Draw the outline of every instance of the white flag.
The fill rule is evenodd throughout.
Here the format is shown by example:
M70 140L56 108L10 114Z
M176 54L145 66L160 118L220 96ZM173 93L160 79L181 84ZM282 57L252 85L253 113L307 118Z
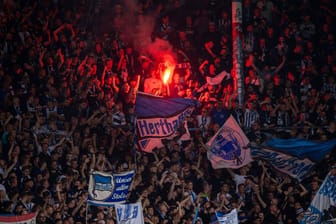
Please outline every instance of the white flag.
M246 165L252 161L250 148L247 147L249 143L248 139L232 115L231 115L224 124L218 131L210 140L207 144L209 148L207 155L214 169L227 168L237 169Z
M224 78L227 79L229 79L231 77L230 73L226 72L227 71L223 71L221 72L215 76L213 77L209 77L207 76L206 78L207 84L212 85L217 85L221 83Z
M219 224L239 224L238 220L238 216L237 211L236 209L233 209L230 213L226 214L220 212L216 212L216 214L217 220Z
M217 76L211 77L207 76L206 79L206 83L199 88L198 88L197 92L199 93L204 91L209 85L216 85L220 84L223 80L224 79L228 80L227 79L231 78L231 74L226 72L227 71L223 71L216 75Z
M324 223L324 221L329 221L336 218L330 208L336 208L336 171L331 171L327 176L322 184L319 189L309 207L305 213L303 218L300 222L300 224L317 224Z
M115 204L115 208L117 217L117 223L120 224L144 224L143 212L142 207L140 202L136 202L138 203L130 204Z

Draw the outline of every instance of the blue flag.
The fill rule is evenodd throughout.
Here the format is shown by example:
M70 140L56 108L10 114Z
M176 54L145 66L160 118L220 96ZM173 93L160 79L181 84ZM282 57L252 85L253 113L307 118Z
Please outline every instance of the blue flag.
M306 158L302 159L283 153L276 151L271 150L271 149L251 147L251 149L252 157L260 159L267 162L270 165L277 170L290 176L300 181L304 179L306 175L310 172L314 164L313 162Z
M336 219L336 217L331 215L334 213L330 211L330 207L336 208L336 168L329 173L320 187L309 207L305 213L303 218L300 222L300 224L319 224L325 221L325 223L331 223L330 220Z
M308 158L313 161L318 161L322 160L325 156L327 154L336 146L336 139L328 140L330 141L320 142L316 142L310 141L303 139L272 139L266 142L267 146L277 150L294 156L300 158Z
M183 123L186 118L190 116L198 102L194 100L181 98L166 98L140 93L138 93L136 103L136 114L137 118L136 123L137 137L137 141L139 149L146 152L150 152L156 147L158 148L163 146L162 139L171 139L179 134L179 130L183 127Z
M94 171L90 176L89 185L88 192L89 190L88 203L97 206L111 206L117 203L123 203L127 200L128 191L133 179L134 171L124 172L126 173L113 174L103 173L105 172Z

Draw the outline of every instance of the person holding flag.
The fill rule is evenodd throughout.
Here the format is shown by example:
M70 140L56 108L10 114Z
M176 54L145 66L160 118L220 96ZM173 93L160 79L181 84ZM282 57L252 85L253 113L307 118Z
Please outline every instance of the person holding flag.
M335 163L331 168L325 179L314 198L309 207L299 221L302 224L318 224L326 222L331 222L336 221L336 165Z

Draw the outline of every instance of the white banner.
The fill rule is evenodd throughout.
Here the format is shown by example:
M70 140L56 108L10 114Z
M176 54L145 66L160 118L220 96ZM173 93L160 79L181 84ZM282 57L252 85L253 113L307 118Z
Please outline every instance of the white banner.
M309 207L305 213L303 218L300 222L300 224L313 224L328 223L326 221L336 218L334 212L330 211L330 207L336 208L336 168L329 173L320 187Z
M116 204L115 207L117 219L117 223L120 224L144 224L144 221L142 207L140 202L136 202L138 203L130 204Z
M236 209L233 209L230 213L226 214L220 212L216 212L216 214L217 220L219 224L239 224L238 220L238 216L237 211Z
M88 199L88 203L97 206L111 206L117 203L123 203L126 201L129 189L133 179L134 174L134 170L122 173L113 174L97 171L93 171L90 176L88 190L89 194Z

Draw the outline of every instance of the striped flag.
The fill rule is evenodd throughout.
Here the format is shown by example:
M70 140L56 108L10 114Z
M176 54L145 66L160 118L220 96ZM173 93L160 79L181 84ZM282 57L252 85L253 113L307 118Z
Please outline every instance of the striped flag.
M36 224L36 219L37 213L28 213L30 214L18 215L20 216L6 215L0 215L0 224Z

